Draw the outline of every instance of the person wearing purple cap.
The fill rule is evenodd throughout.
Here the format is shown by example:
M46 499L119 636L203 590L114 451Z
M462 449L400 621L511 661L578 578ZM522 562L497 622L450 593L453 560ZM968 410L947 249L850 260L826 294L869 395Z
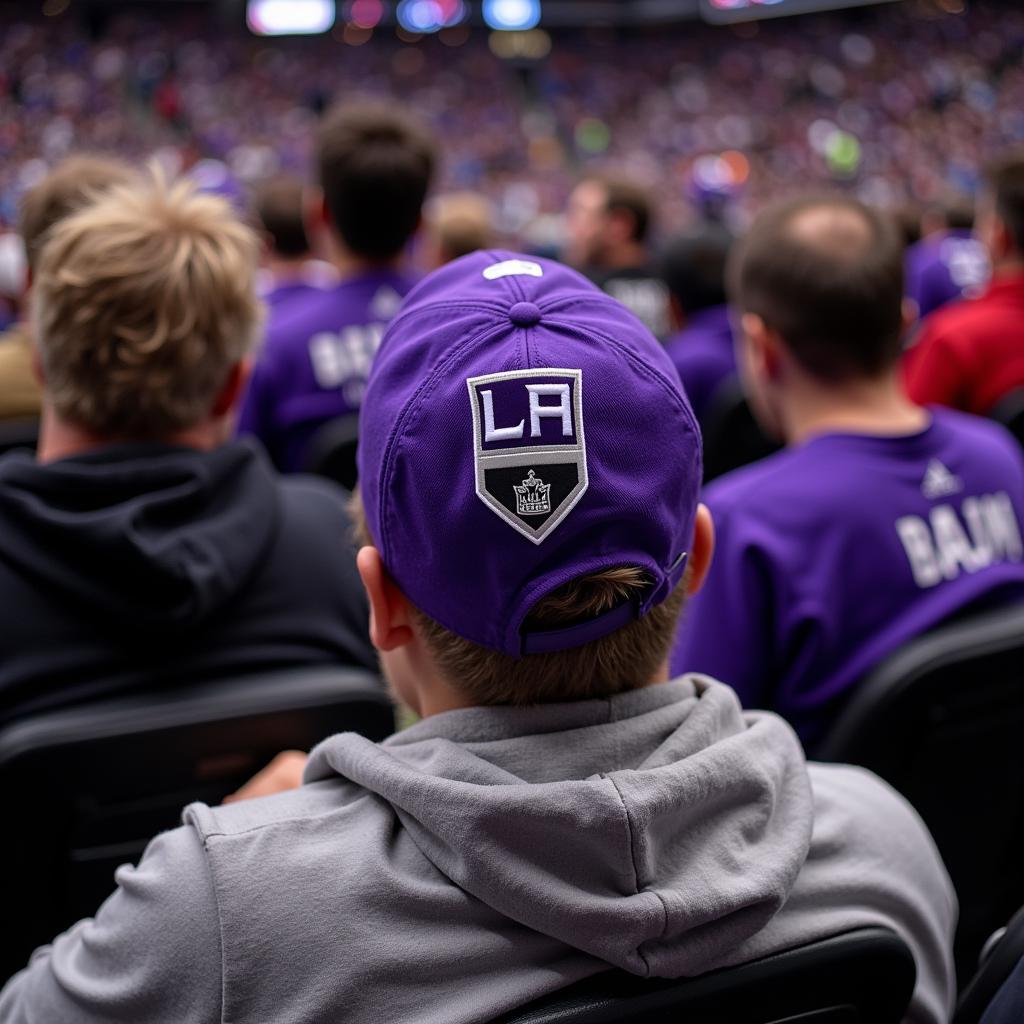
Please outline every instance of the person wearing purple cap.
M688 611L672 659L673 670L706 672L731 683L745 707L769 707L787 718L808 746L839 716L846 697L871 667L903 644L957 614L988 604L1024 599L1024 461L1013 439L998 425L951 411L914 406L902 392L897 369L904 326L901 247L888 220L853 200L826 197L780 204L764 212L741 244L731 271L733 298L742 322L741 368L752 407L765 428L786 440L788 449L714 481L703 494L715 518L719 550L706 587Z
M651 333L624 307L563 265L502 252L478 252L447 265L416 287L382 341L362 408L358 565L372 608L371 634L391 684L422 720L379 745L352 734L333 735L311 752L300 787L218 808L192 804L181 828L156 838L138 867L121 869L119 889L98 913L43 949L0 995L0 1018L80 1022L118 1019L390 1022L394 1024L479 1024L612 966L646 978L694 975L873 923L894 928L913 951L918 973L907 1022L946 1022L954 995L950 945L956 910L954 893L926 829L904 800L868 772L843 766L808 766L792 729L771 713L743 713L731 689L700 675L669 680L668 653L684 596L699 589L714 547L710 517L697 498L701 477L700 434L671 362Z
M260 438L278 469L292 473L306 468L310 443L325 423L358 412L371 361L385 327L414 281L401 267L402 252L420 224L422 206L433 174L435 159L434 142L421 126L391 104L362 101L341 106L326 115L318 135L317 158L321 199L310 204L311 225L322 237L341 280L332 288L309 290L274 315L247 390L238 423L239 432Z

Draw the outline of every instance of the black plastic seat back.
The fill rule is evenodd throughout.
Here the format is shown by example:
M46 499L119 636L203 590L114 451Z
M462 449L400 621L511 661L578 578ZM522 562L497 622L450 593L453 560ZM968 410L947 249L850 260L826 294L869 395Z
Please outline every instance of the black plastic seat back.
M704 452L704 482L708 482L719 476L772 454L781 449L780 444L766 436L755 419L738 380L734 378L723 382L712 397L702 428Z
M38 441L39 423L38 418L17 418L4 420L0 419L0 455L13 450L24 448L32 451L36 449Z
M833 730L812 754L818 760L855 763L872 769L908 798L926 822L940 850L959 897L960 915L956 946L958 973L962 981L973 973L983 942L1024 903L1024 606L1018 605L971 615L913 641L881 664L857 687Z
M217 804L284 749L306 750L336 731L355 731L379 741L394 730L393 707L381 679L364 671L334 667L286 670L148 694L114 698L24 718L0 730L0 785L11 835L0 847L0 897L7 921L0 937L0 980L24 966L31 950L83 916L91 915L114 888L113 872L120 863L135 862L152 836L179 824L182 807L194 800Z
M1015 914L1006 927L1005 932L988 953L972 979L964 988L959 998L952 1024L977 1024L1000 988L1024 956L1024 907Z
M988 416L1007 428L1024 448L1024 388L1018 388L1005 395L990 411Z
M359 431L359 417L356 412L332 420L323 425L309 442L305 459L304 471L333 480L350 492L354 490L357 478L356 456Z
M672 979L642 979L617 970L596 975L501 1018L493 1024L660 1024L874 1024L898 1024L902 1020L915 984L916 970L911 951L899 937L885 928L863 928L744 964L692 978Z

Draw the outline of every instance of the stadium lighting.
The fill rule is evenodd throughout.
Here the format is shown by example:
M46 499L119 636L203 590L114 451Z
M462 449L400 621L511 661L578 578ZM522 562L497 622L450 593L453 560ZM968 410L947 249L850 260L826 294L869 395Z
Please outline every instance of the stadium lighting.
M396 11L396 16L400 26L407 32L420 34L433 33L445 28L455 26L465 19L467 12L465 0L401 0Z
M263 36L320 34L328 31L334 24L336 16L336 5L334 0L249 0L247 7L247 25L254 34Z
M541 17L541 7L540 0L483 0L483 17L488 26L498 31L518 31L531 29L538 25Z

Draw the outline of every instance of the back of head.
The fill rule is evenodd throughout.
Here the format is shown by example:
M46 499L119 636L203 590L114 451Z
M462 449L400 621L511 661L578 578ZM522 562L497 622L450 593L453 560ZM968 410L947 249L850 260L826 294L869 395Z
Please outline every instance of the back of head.
M645 243L649 235L654 215L652 199L648 191L636 181L628 178L610 174L595 178L604 188L607 196L606 209L609 214L628 217L632 222L631 240L640 243Z
M261 226L266 233L273 255L285 259L299 259L308 255L310 249L305 229L303 211L303 182L295 176L282 175L273 178L261 185L256 192L254 203L255 213Z
M360 416L359 476L363 510L355 509L363 540L376 546L392 578L415 609L424 639L446 679L474 704L539 703L603 697L650 683L668 656L685 590L683 579L693 547L701 471L700 435L676 372L660 343L619 303L561 264L490 251L468 255L437 270L415 288L381 342ZM622 409L657 411L628 425Z
M225 199L197 192L186 180L169 185L158 173L149 178L111 187L94 202L56 224L41 254L33 297L35 332L48 398L59 417L99 436L124 439L164 438L200 423L208 416L231 370L251 350L261 323L261 306L254 290L260 243L253 231L240 222Z
M660 262L660 274L685 314L691 315L703 309L720 306L726 303L725 279L729 255L733 242L733 236L723 225L712 223L704 223L672 239L662 252Z
M903 245L890 219L851 198L826 196L786 202L772 206L759 216L730 259L729 283L732 300L740 312L756 314L779 335L800 365L813 376L828 382L877 377L892 367L899 357L902 331Z
M56 223L94 199L108 187L131 182L134 172L130 166L115 158L94 154L83 153L68 157L55 167L43 180L24 195L20 203L18 229L23 239L30 268L35 271L47 233Z
M431 205L429 221L439 253L439 263L453 260L479 250L492 247L494 243L494 232L492 212L489 204L483 196L472 192L462 192L439 196Z
M353 254L366 259L384 261L396 258L416 230L436 163L434 142L427 131L395 106L380 102L362 102L342 105L328 112L320 126L317 150L319 180L333 225L343 243Z
M985 182L994 204L996 215L1005 227L1017 256L1024 256L1024 151L1018 150L987 166L985 174Z

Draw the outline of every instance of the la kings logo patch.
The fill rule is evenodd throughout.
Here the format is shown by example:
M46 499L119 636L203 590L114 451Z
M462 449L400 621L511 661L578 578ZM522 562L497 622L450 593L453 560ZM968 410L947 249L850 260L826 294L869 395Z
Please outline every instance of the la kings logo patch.
M504 372L469 378L467 383L472 411L476 493L485 504L521 534L538 545L562 522L588 487L582 407L582 371L577 369L539 369Z

